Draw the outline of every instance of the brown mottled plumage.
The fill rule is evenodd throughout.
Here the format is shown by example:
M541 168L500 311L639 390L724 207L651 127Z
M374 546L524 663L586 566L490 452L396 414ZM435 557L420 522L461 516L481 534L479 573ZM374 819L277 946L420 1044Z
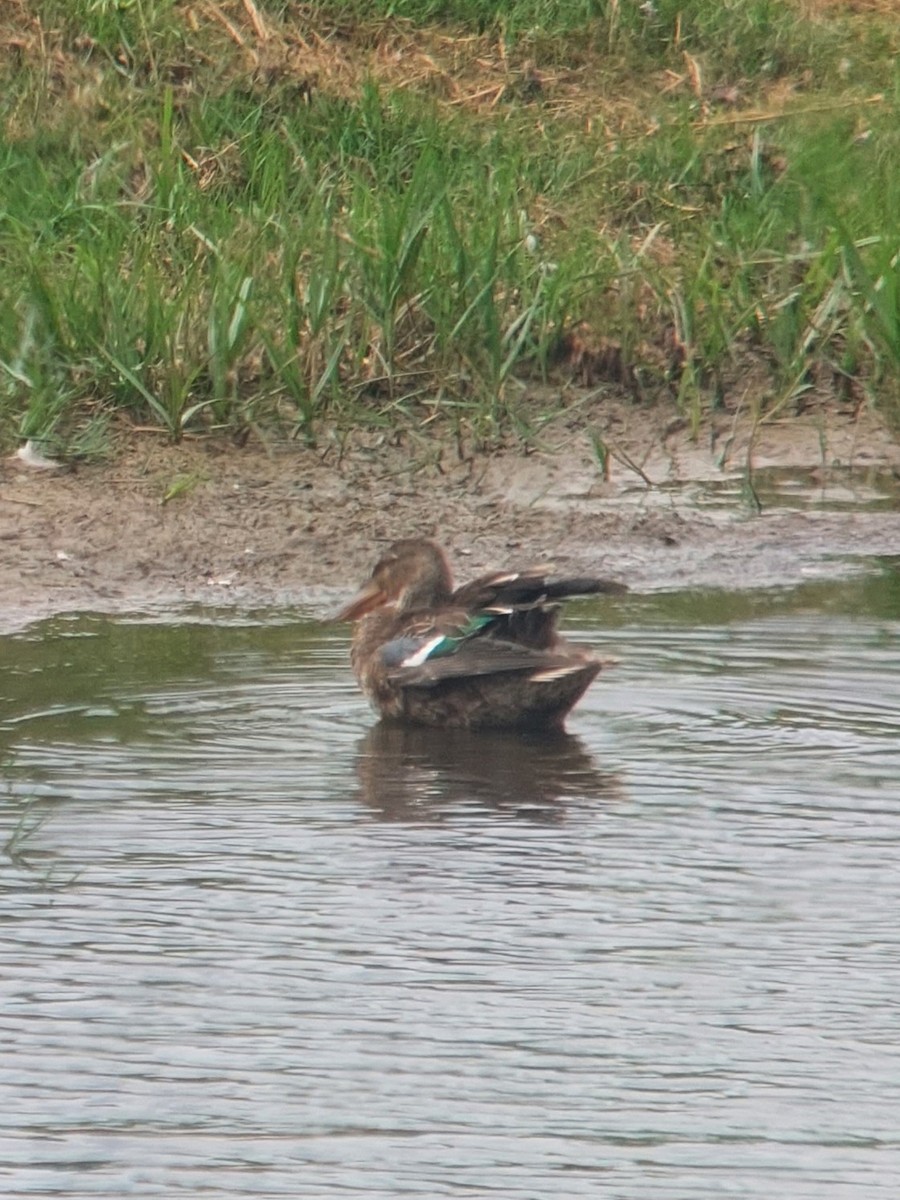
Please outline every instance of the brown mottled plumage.
M376 564L371 575L358 594L337 615L337 619L356 622L351 653L352 667L365 693L382 716L419 724L452 728L558 728L604 665L588 648L570 645L556 632L560 602L569 596L626 591L621 584L591 577L555 579L543 568L496 572L456 589L444 551L428 539L404 539L393 544Z

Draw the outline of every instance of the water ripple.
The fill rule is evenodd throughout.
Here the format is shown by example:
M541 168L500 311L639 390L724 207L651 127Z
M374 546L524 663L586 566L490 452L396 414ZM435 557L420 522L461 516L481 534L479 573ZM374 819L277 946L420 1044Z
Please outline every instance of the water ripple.
M375 727L347 672L344 640L304 623L172 627L83 620L6 642L11 671L2 731L13 754L0 810L7 850L0 862L0 1041L0 1171L4 1196L476 1196L703 1200L724 1195L820 1200L895 1197L900 1183L896 1113L900 1098L896 997L900 988L900 625L885 618L829 611L762 614L697 627L655 617L609 627L585 609L578 634L621 659L579 708L569 736L548 741L432 734Z

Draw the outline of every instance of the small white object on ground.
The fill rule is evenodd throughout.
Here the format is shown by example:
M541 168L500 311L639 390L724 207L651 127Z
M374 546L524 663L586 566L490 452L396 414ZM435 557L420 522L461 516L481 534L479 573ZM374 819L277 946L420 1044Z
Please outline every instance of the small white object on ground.
M35 448L33 441L29 439L16 452L14 457L25 465L34 469L45 470L58 469L64 465L57 460L48 458Z

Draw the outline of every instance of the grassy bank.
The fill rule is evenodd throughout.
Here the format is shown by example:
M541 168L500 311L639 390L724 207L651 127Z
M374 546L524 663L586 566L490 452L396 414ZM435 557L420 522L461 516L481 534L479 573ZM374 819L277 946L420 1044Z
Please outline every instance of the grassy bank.
M482 0L298 3L239 0L15 0L1 18L0 113L0 438L61 436L77 449L97 445L105 416L118 410L179 436L190 428L276 426L312 439L321 420L386 424L439 414L483 433L535 419L522 397L525 384L546 378L628 388L636 400L663 397L696 423L709 405L747 403L769 413L789 411L815 390L900 411L900 81L897 4L775 3L768 0L521 1L500 7Z

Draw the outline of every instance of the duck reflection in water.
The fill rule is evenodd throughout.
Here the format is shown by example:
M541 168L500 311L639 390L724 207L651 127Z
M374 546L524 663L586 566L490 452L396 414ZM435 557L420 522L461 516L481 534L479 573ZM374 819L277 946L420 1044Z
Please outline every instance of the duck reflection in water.
M362 799L381 819L403 821L442 821L472 810L493 811L540 823L562 822L569 804L581 800L614 800L623 794L617 776L600 771L578 737L560 731L532 734L436 729L379 721L358 744L357 769Z

